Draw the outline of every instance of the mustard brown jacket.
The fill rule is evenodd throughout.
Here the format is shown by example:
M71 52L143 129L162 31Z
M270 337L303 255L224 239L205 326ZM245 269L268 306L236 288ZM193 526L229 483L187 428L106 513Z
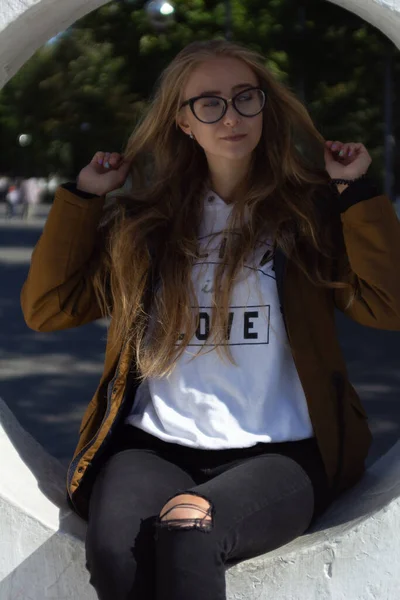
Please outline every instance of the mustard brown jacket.
M341 195L329 188L319 199L320 208L338 230L338 257L334 266L338 281L350 269L350 278L358 290L355 303L347 310L348 290L329 290L315 286L279 249L275 254L274 265L281 307L295 364L304 390L312 423L332 494L337 495L353 485L361 478L372 437L368 425L366 413L350 381L336 334L334 312L335 306L362 325L389 330L400 330L400 223L389 199L379 193L371 180L362 179L349 186ZM41 236L33 252L29 272L21 292L22 311L27 325L35 331L47 332L77 327L103 317L96 301L89 273L100 256L99 249L102 243L99 224L103 214L105 198L80 192L73 182L57 187L54 200ZM68 470L67 489L69 502L78 514L87 519L91 486L110 449L110 439L131 408L137 386L134 361L128 348L107 344L103 375L83 417L80 428L80 438Z

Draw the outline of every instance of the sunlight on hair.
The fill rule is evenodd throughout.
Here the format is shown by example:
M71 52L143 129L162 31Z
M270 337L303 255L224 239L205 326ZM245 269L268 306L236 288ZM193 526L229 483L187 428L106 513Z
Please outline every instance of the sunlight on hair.
M243 61L254 73L267 96L263 114L262 137L254 151L247 178L236 194L224 252L229 261L222 261L216 268L212 304L211 335L215 334L216 351L220 357L225 356L234 363L228 344L224 344L230 297L247 255L254 249L259 239L267 236L317 285L329 288L348 288L352 282L332 282L332 254L334 245L323 212L316 210L314 197L328 188L329 176L324 167L324 138L317 130L306 108L289 88L278 80L266 66L266 58L243 46L222 40L191 43L181 51L162 73L147 112L129 138L124 154L133 161L131 189L116 195L113 215L103 227L108 243L102 271L92 274L96 291L106 315L113 314L114 325L110 332L111 340L128 340L134 349L136 362L143 378L164 376L172 371L176 361L185 351L198 326L197 303L191 278L193 263L199 251L197 235L202 216L204 195L209 185L208 165L202 148L181 131L176 122L184 88L191 74L200 64L217 57L232 57ZM145 298L151 263L150 249L159 278L159 288L152 298ZM150 336L147 326L150 308L156 312ZM238 230L238 235L230 235L233 229ZM177 343L181 331L184 337Z

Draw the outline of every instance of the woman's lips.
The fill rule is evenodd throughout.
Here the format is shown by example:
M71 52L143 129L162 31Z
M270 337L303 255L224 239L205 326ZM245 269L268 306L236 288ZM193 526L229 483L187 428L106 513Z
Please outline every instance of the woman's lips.
M222 139L226 141L233 142L239 141L245 138L247 134L243 134L241 135L231 136L223 138Z

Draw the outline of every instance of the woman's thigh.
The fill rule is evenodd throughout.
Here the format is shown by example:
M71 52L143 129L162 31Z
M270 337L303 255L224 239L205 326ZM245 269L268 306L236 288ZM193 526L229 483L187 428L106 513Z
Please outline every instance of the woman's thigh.
M187 490L201 495L210 501L214 509L213 524L213 536L222 554L224 561L228 566L268 552L285 544L304 533L312 520L314 505L314 494L311 480L301 466L289 457L276 454L266 454L249 458L227 469L206 481Z
M107 462L99 473L94 484L90 501L88 525L86 539L86 551L87 567L91 575L91 582L99 593L100 598L121 598L134 585L137 571L141 571L143 581L148 581L152 573L154 557L154 522L169 496L195 484L195 480L181 468L153 451L144 449L128 449L113 455ZM108 596L107 587L114 589L114 596Z

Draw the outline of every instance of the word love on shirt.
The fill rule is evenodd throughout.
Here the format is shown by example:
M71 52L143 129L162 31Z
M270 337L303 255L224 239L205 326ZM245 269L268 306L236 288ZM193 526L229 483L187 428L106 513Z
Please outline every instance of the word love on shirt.
M262 344L269 344L269 338L270 305L262 305L260 306L234 306L230 307L226 332L225 339L230 342L229 345ZM198 344L195 342L206 342L210 335L211 311L211 307L200 307L197 329L193 338L188 346L206 345L208 344ZM180 334L177 340L182 340L185 334Z

